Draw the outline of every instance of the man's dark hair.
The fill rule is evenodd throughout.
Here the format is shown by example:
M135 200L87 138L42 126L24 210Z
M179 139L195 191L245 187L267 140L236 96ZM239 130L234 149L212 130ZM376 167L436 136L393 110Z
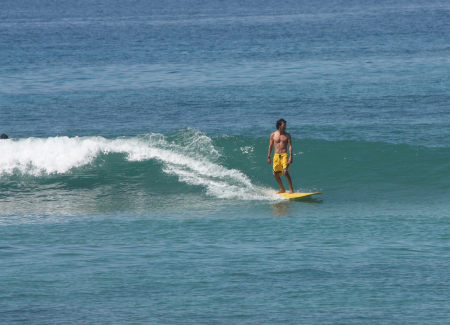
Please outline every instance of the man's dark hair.
M2 134L1 137L1 139L8 139L8 136L6 134Z
M277 121L276 123L277 131L283 122L284 123L286 124L286 121L283 119L281 119Z

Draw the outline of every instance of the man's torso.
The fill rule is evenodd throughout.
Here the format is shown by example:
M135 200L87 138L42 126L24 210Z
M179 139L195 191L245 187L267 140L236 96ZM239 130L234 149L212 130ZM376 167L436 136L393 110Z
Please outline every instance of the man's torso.
M280 134L278 131L273 133L273 138L275 150L275 154L279 154L286 153L287 151L287 147L289 138L289 134L287 133Z

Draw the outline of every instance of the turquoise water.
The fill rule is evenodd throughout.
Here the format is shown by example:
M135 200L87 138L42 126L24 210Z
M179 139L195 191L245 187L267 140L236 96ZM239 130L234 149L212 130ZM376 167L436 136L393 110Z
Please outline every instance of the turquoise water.
M38 2L3 1L0 16L0 133L8 133L9 140L0 140L0 324L448 324L450 317L449 301L450 225L450 163L449 64L450 6L444 1L275 2L119 1ZM278 188L266 160L269 136L279 118L284 118L293 140L293 163L290 170L295 191L320 191L324 194L300 201L283 200L273 193Z

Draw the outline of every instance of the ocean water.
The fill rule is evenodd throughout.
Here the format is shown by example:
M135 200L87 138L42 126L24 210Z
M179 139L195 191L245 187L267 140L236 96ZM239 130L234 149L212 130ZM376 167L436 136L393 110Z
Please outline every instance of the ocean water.
M0 324L448 324L450 320L450 108L450 4L446 1L269 1L159 1L51 1L2 0L0 8L0 131L10 137L0 141ZM287 130L292 136L293 160L290 170L295 191L320 191L324 193L301 201L287 201L274 194L278 187L266 160L270 134L279 118L287 119Z

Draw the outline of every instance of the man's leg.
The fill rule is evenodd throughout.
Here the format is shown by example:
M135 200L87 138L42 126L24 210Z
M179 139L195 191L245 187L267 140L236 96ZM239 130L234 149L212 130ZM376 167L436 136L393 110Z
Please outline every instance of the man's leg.
M284 176L285 175L289 185L290 189L289 193L294 193L293 187L292 184L291 178L287 170L285 170L284 172ZM281 180L280 181L281 183Z
M285 190L282 183L281 179L278 173L274 173L274 175L278 184L280 187L280 191L276 193L284 193L285 191Z

